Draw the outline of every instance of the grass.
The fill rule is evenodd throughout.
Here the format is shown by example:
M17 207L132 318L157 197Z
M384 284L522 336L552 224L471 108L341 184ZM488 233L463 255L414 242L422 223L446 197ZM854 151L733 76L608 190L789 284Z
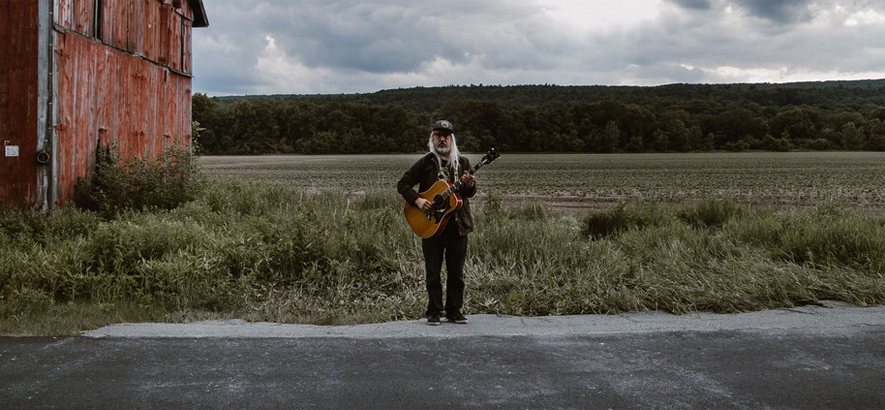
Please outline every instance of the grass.
M75 334L81 330L118 322L161 321L173 322L215 318L230 318L288 323L348 324L420 318L425 302L420 244L401 216L401 199L392 191L369 192L359 199L327 192L312 194L278 184L217 179L194 200L172 210L124 212L114 219L103 219L94 213L70 207L46 216L30 211L5 210L0 216L0 328L5 335ZM738 312L841 300L858 305L882 304L885 294L885 217L828 205L807 209L748 208L731 202L712 201L683 206L621 204L613 208L588 211L583 218L549 216L545 203L506 206L494 196L475 211L478 230L470 238L466 314L487 313L518 315L558 315L653 310L681 313L699 311ZM596 225L603 221L618 228L599 230Z
M491 312L525 315L608 313L654 309L677 313L707 311L727 313L819 303L831 299L862 305L879 304L885 300L885 219L829 207L804 210L746 209L724 202L713 201L692 206L666 207L655 205L632 207L621 205L613 209L592 211L578 224L561 219L545 223L521 221L517 224L493 224L479 235L480 249L473 248L474 254L488 255L496 249L506 249L495 257L475 256L473 271L488 272L478 280L481 295L473 299ZM715 225L700 224L684 215L709 213L712 208L722 210ZM600 219L624 228L604 230L609 234L599 236L595 225Z

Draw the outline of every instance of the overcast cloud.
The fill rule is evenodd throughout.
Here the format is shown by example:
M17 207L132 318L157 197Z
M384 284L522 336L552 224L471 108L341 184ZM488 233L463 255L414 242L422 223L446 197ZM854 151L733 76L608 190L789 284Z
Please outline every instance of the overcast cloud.
M491 0L422 1L418 0L333 1L327 0L203 0L211 26L194 29L194 91L210 95L366 93L384 89L476 84L495 85L534 84L582 85L653 85L675 83L777 82L885 78L885 3L872 0Z

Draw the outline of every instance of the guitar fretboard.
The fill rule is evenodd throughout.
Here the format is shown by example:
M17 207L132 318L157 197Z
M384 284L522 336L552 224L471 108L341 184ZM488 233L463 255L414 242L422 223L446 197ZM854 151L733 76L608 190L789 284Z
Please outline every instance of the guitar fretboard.
M446 200L453 192L460 191L462 184L462 180L459 178L457 182L449 187L449 188L445 191L440 195ZM472 175L477 171L484 165L487 163L485 160L482 160L474 166L469 172Z

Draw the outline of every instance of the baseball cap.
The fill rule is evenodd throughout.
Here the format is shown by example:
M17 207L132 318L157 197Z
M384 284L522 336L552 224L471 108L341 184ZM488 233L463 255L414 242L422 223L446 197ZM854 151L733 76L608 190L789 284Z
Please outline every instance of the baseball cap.
M450 133L454 133L454 129L452 123L446 120L438 120L434 125L433 129L434 131L438 130L442 130L447 131Z

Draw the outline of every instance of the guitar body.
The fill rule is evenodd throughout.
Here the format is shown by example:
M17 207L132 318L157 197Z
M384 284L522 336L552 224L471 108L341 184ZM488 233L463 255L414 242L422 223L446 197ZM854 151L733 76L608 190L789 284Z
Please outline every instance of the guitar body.
M420 197L433 203L433 211L425 212L411 203L405 203L404 212L407 222L415 233L424 239L431 238L443 232L452 213L462 208L463 202L459 192L462 186L462 180L456 181L454 185L446 181L441 180L436 182L427 190L419 194ZM492 147L469 172L472 176L481 167L492 162L501 155Z
M446 191L452 186L449 182L443 181L438 181L429 189L419 194L421 198L433 202L434 208L432 212L426 213L412 204L406 203L404 207L404 212L406 219L414 232L420 237L424 239L430 238L438 235L444 230L451 215L462 207L463 201L458 193L452 193L449 195L445 195Z

